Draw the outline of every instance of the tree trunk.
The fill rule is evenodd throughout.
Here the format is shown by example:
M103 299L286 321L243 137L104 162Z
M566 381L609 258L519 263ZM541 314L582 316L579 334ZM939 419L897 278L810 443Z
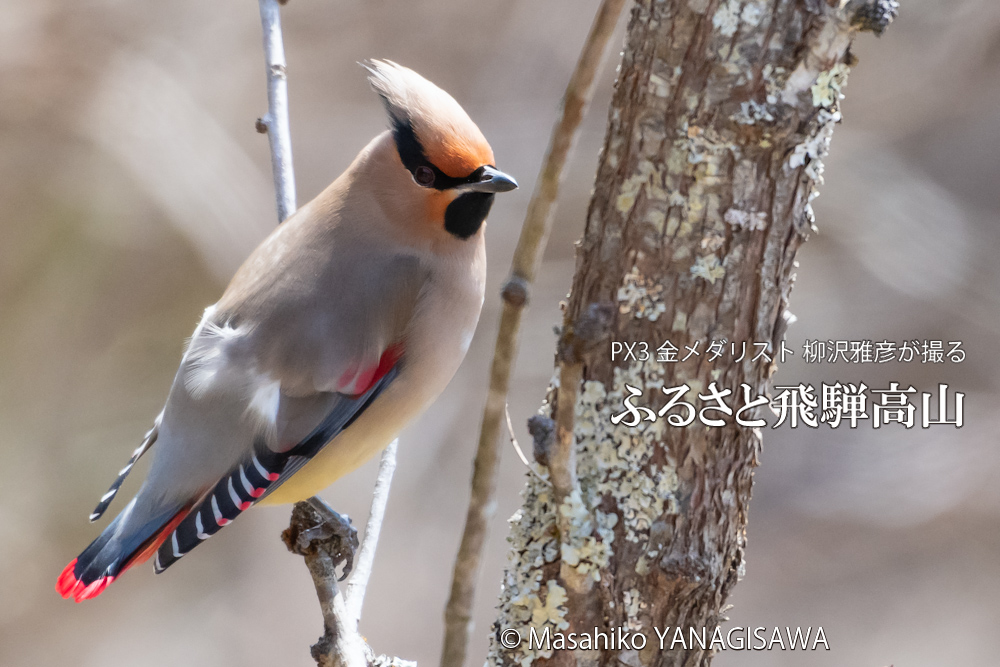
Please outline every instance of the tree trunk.
M789 0L639 0L631 15L624 53L557 356L561 382L551 388L541 416L532 421L538 475L529 475L522 508L511 521L511 552L488 662L497 666L532 662L595 665L709 665L713 651L693 645L660 648L654 628L706 629L709 640L722 619L723 605L743 571L748 505L761 442L760 428L736 424L736 411L766 393L783 337L796 252L813 225L812 207L851 61L849 45L856 30L881 31L897 11L895 1ZM531 627L536 636L628 629L646 636L645 649L617 643L594 650L529 646ZM683 405L631 428L624 406L628 385L643 393L630 401L659 411L669 401L664 389L690 387L681 399L694 406L694 421L683 428L667 422L691 416ZM612 341L632 345L637 358L612 357ZM668 340L676 350L676 361L659 361L657 349ZM732 390L724 400L733 413L702 408L718 405L711 393ZM760 402L739 414L742 423L762 418ZM725 341L722 355L711 361L710 342Z

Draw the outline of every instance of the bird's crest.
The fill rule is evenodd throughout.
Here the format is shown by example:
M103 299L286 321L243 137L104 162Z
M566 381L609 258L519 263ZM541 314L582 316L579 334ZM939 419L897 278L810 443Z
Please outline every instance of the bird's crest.
M412 172L421 162L428 162L449 177L457 179L467 177L480 167L494 164L493 152L482 133L458 103L449 94L415 72L391 61L372 60L361 64L369 71L369 82L381 97L389 117L399 153L404 165Z

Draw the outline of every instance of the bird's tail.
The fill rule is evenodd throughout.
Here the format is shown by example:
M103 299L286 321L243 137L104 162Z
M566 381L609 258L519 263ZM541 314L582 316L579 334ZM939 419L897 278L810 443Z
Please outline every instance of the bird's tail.
M77 602L96 597L129 567L146 561L168 537L190 510L191 504L159 513L154 518L144 521L135 516L136 498L130 503L81 554L65 567L56 584L56 591L65 599L73 598Z

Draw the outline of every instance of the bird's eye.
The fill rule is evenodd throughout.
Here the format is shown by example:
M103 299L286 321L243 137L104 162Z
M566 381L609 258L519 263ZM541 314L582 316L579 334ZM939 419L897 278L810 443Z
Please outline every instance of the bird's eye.
M423 187L429 187L433 185L435 180L435 175L433 170L426 166L418 166L413 173L413 178L417 184Z

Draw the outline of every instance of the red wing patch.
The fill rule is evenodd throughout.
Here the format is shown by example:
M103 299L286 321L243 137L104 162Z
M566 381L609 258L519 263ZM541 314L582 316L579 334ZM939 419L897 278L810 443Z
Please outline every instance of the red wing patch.
M372 364L366 367L352 366L342 374L337 383L336 388L337 392L353 397L357 397L367 392L395 366L403 355L404 347L401 342L388 347L383 353L376 364Z

